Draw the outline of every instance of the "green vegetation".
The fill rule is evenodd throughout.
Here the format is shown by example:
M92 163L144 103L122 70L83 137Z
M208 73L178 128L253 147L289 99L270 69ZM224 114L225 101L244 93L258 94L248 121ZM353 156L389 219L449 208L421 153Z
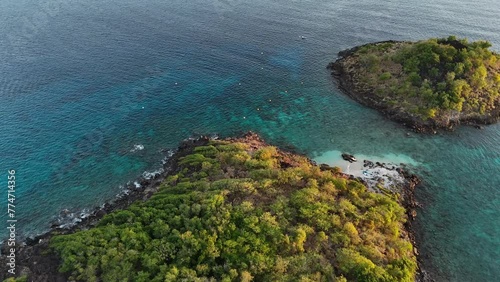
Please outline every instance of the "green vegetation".
M364 89L372 89L391 109L400 109L424 120L431 119L435 120L438 124L446 126L452 120L472 118L479 118L488 119L490 114L498 116L500 104L500 56L489 50L491 44L485 41L469 42L465 39L458 39L451 36L445 39L431 39L414 43L402 42L388 42L366 45L359 48L355 53L358 59L354 68Z
M17 277L18 278L11 277L4 280L4 282L27 282L28 280L27 276L23 275L25 276Z
M417 267L412 246L402 229L406 218L403 208L389 196L370 192L364 185L329 171L322 171L303 157L281 152L274 147L261 144L257 149L252 144L224 141L211 141L205 146L196 147L191 154L179 159L177 172L166 179L158 192L145 202L138 202L127 209L106 215L95 228L68 235L54 236L50 245L62 258L61 271L71 275L70 279L85 281L347 281L413 281Z

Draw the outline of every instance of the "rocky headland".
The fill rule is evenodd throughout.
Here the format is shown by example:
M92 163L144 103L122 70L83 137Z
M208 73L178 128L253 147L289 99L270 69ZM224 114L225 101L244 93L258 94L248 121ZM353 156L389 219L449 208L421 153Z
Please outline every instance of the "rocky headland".
M226 188L220 192L231 209L239 210L240 204L248 213L250 205L266 210L273 205L274 197L282 205L285 198L301 201L298 218L272 210L264 213L263 223L276 221L273 231L267 235L268 240L289 237L294 242L282 241L282 249L266 255L283 258L271 269L279 268L280 273L260 272L244 263L239 270L236 261L225 261L235 265L235 272L218 268L219 259L214 260L213 271L199 266L193 269L185 268L184 259L177 261L174 255L169 263L180 269L166 274L176 278L218 276L249 279L254 277L263 279L275 275L286 277L327 277L351 280L362 275L369 277L397 277L404 280L422 279L417 272L416 258L418 254L412 228L412 224L418 205L414 197L414 190L420 181L416 176L399 167L365 161L364 167L394 172L401 178L388 187L368 183L366 179L343 173L337 168L322 164L318 166L308 158L269 146L256 134L249 132L241 137L216 140L203 136L185 140L163 166L164 172L148 179L140 177L140 187L93 211L74 226L67 228L55 226L47 233L18 243L16 255L16 276L29 281L85 281L101 275L112 275L105 269L95 269L89 260L71 255L72 243L86 237L89 231L96 230L109 231L109 224L119 226L117 218L133 206L153 205L150 199L155 195L179 197L192 180L202 186L208 181L212 181L207 187L218 186L223 182ZM395 201L405 208L404 215L394 215L396 222L387 226L381 222L354 223L343 209L362 214L367 205L383 210L387 201ZM307 209L308 204L326 203L341 201L338 207L320 216L325 216L336 210L342 211L339 228L308 219L308 214L317 208ZM308 253L314 253L316 258L323 257L321 267L312 262L316 269L282 268L281 262L293 265L298 258ZM382 250L385 246L374 246L383 238L389 246L394 244L391 256L375 253L376 248ZM1 256L0 280L8 278L6 269L7 257ZM374 242L358 234L356 230L381 237ZM385 204L374 205L372 199L364 203L364 197L371 198L370 194L381 194L373 199ZM266 225L257 225L244 232L255 232L256 228L272 228ZM407 241L413 246L409 249L396 249ZM82 254L87 246L81 246L74 251ZM392 237L391 228L397 229L398 237ZM351 261L359 259L359 265L351 266ZM230 243L222 241L218 248ZM122 237L123 244L131 243ZM255 251L268 248L262 245ZM221 253L234 251L219 249ZM131 218L128 224L136 224ZM133 253L142 252L137 248ZM240 226L243 231L248 227ZM267 175L276 175L269 179ZM283 231L285 235L276 235ZM92 250L99 249L97 245Z
M450 36L446 39L432 39L415 42L401 41L386 41L367 44L339 52L337 60L327 66L338 83L339 88L351 98L364 105L378 110L389 119L402 123L416 132L436 133L438 129L453 130L458 124L470 124L477 128L497 122L500 118L500 56L488 49L492 45L485 41L470 42Z

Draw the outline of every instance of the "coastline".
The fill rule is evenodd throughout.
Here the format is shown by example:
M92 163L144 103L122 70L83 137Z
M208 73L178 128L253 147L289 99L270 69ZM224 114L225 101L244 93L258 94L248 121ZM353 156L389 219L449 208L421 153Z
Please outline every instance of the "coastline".
M481 130L484 125L494 124L500 120L500 109L495 110L490 117L465 116L465 117L460 116L457 120L451 120L445 125L440 124L434 119L430 119L425 121L401 109L396 109L392 108L383 100L376 96L373 89L358 87L358 82L356 79L356 71L353 67L349 67L346 62L359 50L363 47L368 46L374 46L386 43L399 44L409 44L415 42L407 41L402 41L389 40L364 44L348 49L340 51L336 60L328 64L326 68L331 71L331 75L336 83L341 92L362 105L372 108L380 112L384 116L389 119L397 122L417 133L437 134L439 130L444 130L453 131L458 125L469 125Z
M374 193L393 193L399 195L398 202L405 208L407 219L404 228L410 241L414 248L414 253L416 257L418 266L417 273L414 281L423 282L427 282L434 281L424 269L422 269L421 257L419 254L419 243L416 238L416 230L414 229L413 222L417 216L417 208L423 207L416 199L415 194L415 190L422 180L419 177L409 171L404 163L398 163L392 162L388 159L382 159L377 162L375 157L371 160L360 158L357 162L351 163L340 158L332 159L331 156L323 156L315 160L329 163L320 165L326 169L329 169L335 166L345 170L343 173L346 177L355 178L363 183ZM340 156L341 152L335 152ZM382 189L378 188L381 184Z
M117 210L125 209L137 201L146 201L157 191L164 179L177 169L177 162L179 158L189 154L193 148L207 143L211 138L204 136L196 138L190 138L182 141L171 157L164 163L162 172L150 178L140 177L133 183L127 184L132 188L136 183L140 184L140 188L131 190L93 210L88 216L82 217L80 221L68 228L52 225L49 231L33 238L28 238L23 242L16 242L16 258L18 271L16 277L27 275L31 281L67 281L67 275L58 272L60 261L58 256L49 250L49 242L53 235L69 234L94 227L104 215ZM432 281L421 268L420 258L412 222L416 216L416 208L420 206L415 198L414 191L416 186L420 183L420 179L403 168L377 162L368 165L373 170L378 170L381 174L390 171L402 176L400 180L394 182L392 186L397 188L397 191L388 189L394 193L399 193L398 202L405 208L408 219L404 225L404 234L413 246L418 268L415 281ZM230 141L244 141L257 148L263 144L267 144L256 133L249 132L237 137L223 139ZM383 193L383 191L374 189L366 179L356 174L341 173L345 178L356 179L363 183L374 193ZM6 268L7 257L2 256L0 260L2 264L0 277L2 281L8 278ZM322 170L335 170L335 168L324 164L317 164ZM284 155L296 153L289 149L281 151ZM7 246L5 242L1 247L3 253ZM312 164L316 164L314 160L307 158Z
M59 272L60 258L53 253L49 251L49 242L52 237L56 235L60 235L69 234L94 227L106 214L119 210L125 209L137 201L145 201L151 197L160 186L163 181L170 173L176 169L176 163L177 159L189 153L189 149L204 144L213 138L205 136L200 136L196 138L189 138L182 141L178 147L168 159L164 163L158 174L154 174L149 177L142 175L134 181L128 183L126 187L127 192L117 195L115 198L92 210L88 215L77 217L78 220L69 226L53 224L48 231L34 237L30 237L26 238L22 241L16 241L16 278L25 275L31 278L30 281L58 281L62 282L67 281L67 276ZM3 255L0 258L0 282L12 276L7 276L8 272L7 257ZM5 240L0 247L1 254L5 254L9 247Z

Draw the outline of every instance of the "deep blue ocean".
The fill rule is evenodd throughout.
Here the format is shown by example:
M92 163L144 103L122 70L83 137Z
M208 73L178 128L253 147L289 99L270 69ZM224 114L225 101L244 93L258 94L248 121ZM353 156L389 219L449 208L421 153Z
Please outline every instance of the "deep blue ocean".
M272 144L290 148L314 158L335 150L370 156L393 156L411 161L424 182L417 191L417 198L425 205L419 211L416 225L424 267L437 281L500 281L500 125L489 126L482 130L465 127L453 132L430 136L413 134L406 138L407 129L352 101L338 91L325 67L341 50L360 44L388 39L413 40L454 35L491 41L495 50L500 52L500 4L495 0L388 0L384 1L306 0L245 1L241 0L144 0L81 0L0 0L0 180L1 227L6 224L7 194L7 169L16 169L16 215L18 231L23 236L35 235L47 230L64 209L77 214L113 199L128 181L132 181L144 172L158 170L165 155L162 150L175 148L183 139L198 134L236 135L248 130L256 131Z

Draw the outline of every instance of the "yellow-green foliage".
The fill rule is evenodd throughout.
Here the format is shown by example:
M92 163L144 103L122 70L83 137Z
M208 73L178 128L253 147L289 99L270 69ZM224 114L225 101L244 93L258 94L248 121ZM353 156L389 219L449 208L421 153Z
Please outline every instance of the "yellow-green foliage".
M414 43L383 43L363 46L356 53L359 57L359 70L364 82L374 88L374 92L383 99L390 106L401 109L419 115L422 119L451 117L454 113L482 114L491 111L500 105L500 56L490 51L491 44L485 41L469 42L465 39L459 39L452 36L442 39L431 39Z
M15 277L8 278L3 281L5 282L26 282L27 280L27 276L20 276L22 277L13 278Z
M127 209L106 215L95 228L68 235L55 236L50 245L62 258L61 271L69 274L72 280L93 281L344 281L413 281L416 269L416 262L410 243L401 238L400 234L405 218L404 209L388 196L369 192L361 183L336 176L329 171L321 171L301 157L287 156L299 162L296 167L280 168L279 153L274 147L266 147L251 152L247 145L239 143L215 142L210 145L195 148L192 154L180 159L178 173L167 178L158 192L145 202L138 202Z

